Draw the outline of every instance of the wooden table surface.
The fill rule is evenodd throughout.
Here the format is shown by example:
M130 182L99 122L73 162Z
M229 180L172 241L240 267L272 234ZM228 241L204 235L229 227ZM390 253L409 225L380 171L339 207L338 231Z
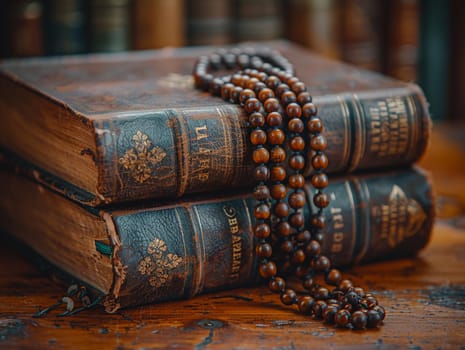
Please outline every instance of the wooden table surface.
M0 349L21 348L53 349L72 348L125 349L316 349L465 349L465 128L438 127L433 135L432 146L421 164L432 170L437 192L439 217L435 226L431 243L417 258L373 264L353 268L348 275L358 284L375 292L388 313L384 326L377 330L359 331L336 329L282 307L264 287L228 291L197 297L193 299L125 310L109 316L100 307L69 317L57 317L55 313L42 318L31 318L38 309L53 304L63 293L66 287L42 272L22 254L18 247L4 236L0 237Z

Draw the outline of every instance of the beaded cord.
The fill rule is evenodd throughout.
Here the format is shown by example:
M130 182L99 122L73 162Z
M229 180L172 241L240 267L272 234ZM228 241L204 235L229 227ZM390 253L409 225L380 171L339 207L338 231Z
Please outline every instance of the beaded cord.
M350 280L343 279L340 271L331 267L329 258L320 254L325 218L323 211L330 203L329 195L323 191L328 186L328 178L324 171L328 165L328 159L325 153L327 143L323 133L323 121L317 115L317 109L304 83L295 76L293 66L284 56L273 50L245 48L244 49L220 50L208 56L201 56L193 69L195 87L243 107L248 117L249 140L252 146L252 158L255 165L254 177L257 182L253 192L256 203L253 213L255 218L254 233L256 240L256 254L259 259L259 275L268 281L269 290L278 294L282 303L286 305L295 305L300 312L336 326L356 329L375 328L382 324L386 312L374 296L358 287L354 287ZM307 165L306 155L309 151L311 155L312 174L310 181L315 190L312 200L317 210L306 223L302 209L307 205L303 172ZM297 276L307 293L298 293L288 286L284 276ZM319 274L328 286L335 286L332 290L317 283ZM220 76L222 70L233 73Z

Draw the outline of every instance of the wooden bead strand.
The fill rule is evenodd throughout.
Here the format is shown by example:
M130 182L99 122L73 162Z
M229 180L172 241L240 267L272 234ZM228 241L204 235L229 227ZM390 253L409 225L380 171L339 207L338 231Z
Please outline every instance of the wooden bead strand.
M254 231L260 276L268 281L268 286L272 292L279 294L281 302L286 305L295 305L301 313L310 315L327 323L354 329L377 328L385 318L385 311L372 294L367 293L361 288L354 287L351 281L343 279L340 271L331 267L330 259L321 254L322 231L325 226L324 209L330 204L330 198L324 190L329 182L324 170L329 166L325 151L328 144L323 134L323 122L318 116L318 111L304 83L295 76L293 67L285 57L273 50L244 48L243 49L221 50L208 56L201 56L193 69L195 87L241 106L247 114L256 185L253 192L256 203L253 213L255 220ZM307 204L304 175L307 154L311 154L312 173L310 181L314 191L312 202L316 209L310 219L305 219L303 210ZM292 274L301 280L307 294L299 294L287 285L284 276ZM326 285L335 287L331 290L315 282L318 274L322 275ZM221 71L235 70L233 74L220 75Z

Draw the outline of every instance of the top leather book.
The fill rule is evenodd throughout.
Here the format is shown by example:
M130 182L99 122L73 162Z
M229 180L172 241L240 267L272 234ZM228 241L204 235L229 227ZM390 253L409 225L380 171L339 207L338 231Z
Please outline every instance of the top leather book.
M29 165L37 180L50 182L76 200L91 206L147 198L172 198L195 192L209 192L253 185L252 164L247 137L245 114L240 107L194 89L191 71L198 56L216 51L214 47L193 47L140 52L11 60L0 63L0 113L2 120L0 131L0 147L5 154ZM298 77L305 82L319 109L319 114L325 123L325 134L328 140L329 173L351 172L355 170L407 165L416 161L424 152L429 139L431 124L426 101L421 90L416 84L406 83L319 56L305 49L285 41L246 43L241 46L266 46L280 51L294 66Z

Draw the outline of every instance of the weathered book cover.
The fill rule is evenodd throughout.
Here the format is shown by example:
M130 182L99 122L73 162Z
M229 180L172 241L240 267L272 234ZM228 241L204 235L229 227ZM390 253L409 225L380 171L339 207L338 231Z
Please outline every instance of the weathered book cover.
M106 311L113 312L122 307L189 297L200 293L246 285L257 282L256 265L252 227L254 200L249 194L232 194L221 197L206 196L182 201L161 203L146 202L132 206L112 206L101 209L86 208L26 178L9 171L0 171L0 214L2 218L0 229L17 237L61 269L99 290L106 295ZM434 215L434 203L430 182L423 172L416 168L332 179L328 191L333 201L325 212L327 224L321 251L337 266L395 257L412 256L425 246L430 236ZM307 218L313 209L309 206L305 208ZM307 195L311 196L311 189L306 187Z
M149 198L178 197L186 193L211 191L225 188L248 187L252 185L252 166L243 110L237 106L193 89L191 75L193 65L198 56L216 50L209 48L167 49L147 52L6 61L0 64L0 113L3 117L0 132L0 147L90 194L89 205ZM296 66L297 74L307 85L319 107L319 114L325 121L325 134L328 140L329 172L348 172L359 169L405 165L414 162L423 154L429 138L430 122L426 101L418 85L405 83L323 58L295 45L284 42L264 43L280 51Z

